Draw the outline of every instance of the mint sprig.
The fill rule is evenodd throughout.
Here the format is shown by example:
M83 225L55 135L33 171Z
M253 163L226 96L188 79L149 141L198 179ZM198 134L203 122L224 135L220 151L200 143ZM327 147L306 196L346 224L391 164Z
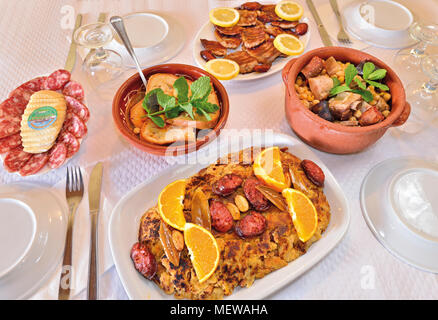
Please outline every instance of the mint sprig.
M157 126L162 128L166 125L162 115L164 114L166 118L170 119L178 117L182 112L186 112L191 119L195 119L194 111L200 115L204 115L207 120L211 120L209 113L215 113L219 108L219 106L208 102L208 98L212 90L211 82L209 77L203 76L192 83L191 88L192 95L189 98L189 86L187 81L184 77L180 77L174 82L173 87L176 93L177 98L166 94L164 92L161 88L157 88L150 91L145 97L143 103L143 107L147 113L146 117L149 117Z

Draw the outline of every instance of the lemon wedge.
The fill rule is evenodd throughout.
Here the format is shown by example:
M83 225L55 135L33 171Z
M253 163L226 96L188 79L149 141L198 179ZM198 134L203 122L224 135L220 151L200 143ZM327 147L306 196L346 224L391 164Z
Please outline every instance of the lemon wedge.
M218 79L221 80L229 80L233 78L239 74L240 68L238 64L235 61L227 59L213 59L208 61L205 66L205 70L210 73Z
M280 34L275 38L273 43L276 49L280 51L282 53L288 55L299 55L303 53L305 48L304 49L304 44L296 37L292 35L288 34Z
M231 27L237 24L240 18L239 12L235 9L226 7L218 7L220 8L215 8L211 10L209 14L210 22L214 24L215 25L222 27Z
M300 19L303 15L304 11L303 7L297 3L293 1L287 0L283 0L278 3L275 8L275 13L281 18L288 21L296 21Z

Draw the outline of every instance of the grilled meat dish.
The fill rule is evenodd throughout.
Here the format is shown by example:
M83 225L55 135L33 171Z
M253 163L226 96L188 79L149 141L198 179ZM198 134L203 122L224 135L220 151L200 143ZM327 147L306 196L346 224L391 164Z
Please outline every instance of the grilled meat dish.
M227 48L220 44L219 42L215 41L210 41L206 39L201 39L201 43L204 47L207 50L211 53L216 56L225 56L227 53Z
M242 27L236 25L232 27L225 27L215 26L216 30L221 34L227 36L236 36L240 35L241 31L242 31Z
M260 3L256 2L247 2L243 4L242 4L239 9L250 10L258 10L262 8L262 5Z
M242 31L241 35L243 43L243 45L247 48L253 48L261 44L269 38L265 31L265 28L261 26L257 26L253 27L246 28Z
M240 69L240 73L243 74L252 72L257 65L258 65L258 60L253 57L247 53L243 51L238 51L231 53L224 58L229 59L234 61L238 64L239 64Z
M240 46L240 45L242 41L239 36L227 36L220 34L216 29L214 33L214 34L216 38L221 45L226 48L233 49L235 49Z
M263 22L264 23L271 23L275 21L283 21L275 12L275 5L262 5L261 9L257 11L257 19Z
M285 30L279 27L277 27L270 25L266 25L265 28L265 32L270 35L274 37L278 36L278 35L286 33L289 34L294 34L293 32L289 30Z
M218 267L212 276L201 284L198 280L186 248L181 251L179 263L177 267L171 263L164 253L159 234L161 221L157 207L150 208L141 218L139 233L139 242L148 259L137 259L136 263L141 263L142 271L156 283L165 293L173 295L177 298L198 299L220 299L231 294L236 287L250 287L255 280L263 277L273 271L283 267L305 253L313 243L319 240L329 224L330 216L330 208L322 189L310 181L305 172L300 159L284 150L281 153L281 161L285 172L291 172L291 180L295 188L305 193L316 207L318 215L318 227L313 237L306 242L301 242L298 238L289 213L281 210L272 204L265 212L256 212L253 207L237 222L233 222L234 226L228 232L219 232L213 228L212 233L216 239L220 250L220 259ZM254 179L252 164L253 158L261 150L251 148L243 150L237 154L232 154L205 168L195 175L188 179L184 202L184 214L187 221L191 222L191 211L192 199L196 190L201 189L210 201L232 202L237 195L244 196L243 186L233 182L233 193L224 197L213 192L212 186L227 175L237 175L243 180ZM228 178L220 183L228 184L229 179L232 183L235 179Z
M271 24L272 26L279 27L284 29L288 29L296 27L299 23L298 21L286 21L282 20L284 21L272 21Z
M239 14L240 14L240 18L237 24L237 26L245 27L248 26L252 26L256 25L257 19L257 12L248 10L238 10Z
M262 64L272 64L272 63L275 59L281 55L281 52L276 49L273 44L273 39L269 39L262 44L257 47L249 49L248 48L244 48L245 51L252 56L257 59L258 62Z

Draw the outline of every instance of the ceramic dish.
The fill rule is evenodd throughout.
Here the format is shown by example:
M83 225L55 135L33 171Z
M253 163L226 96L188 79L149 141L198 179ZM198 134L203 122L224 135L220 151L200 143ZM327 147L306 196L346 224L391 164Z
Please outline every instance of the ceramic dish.
M372 45L383 48L392 49L399 49L414 45L416 41L410 37L409 28L414 20L412 13L409 9L397 2L388 0L374 0L370 1L356 1L346 6L343 10L342 15L347 31L360 40ZM392 18L388 19L389 15Z
M437 207L436 201L432 196L437 188L429 183L438 179L438 163L411 157L403 157L384 161L373 168L365 178L361 188L360 199L363 216L373 234L382 245L395 256L404 262L425 271L438 273L438 243L437 239L438 229ZM414 218L409 210L413 207L417 208L414 213ZM400 190L404 195L403 204L400 200ZM431 199L429 201L417 201L423 197ZM429 210L423 210L426 205L430 205ZM418 210L418 205L422 203L422 210ZM412 179L412 174L416 175L416 179ZM424 193L419 197L417 193ZM424 179L425 174L428 178Z
M330 224L320 240L311 246L307 253L282 268L267 275L263 278L256 280L250 288L237 288L228 299L261 299L266 297L295 279L314 266L323 258L340 242L347 230L350 218L348 203L344 193L327 167L325 167L309 148L297 140L289 136L280 134L275 134L268 139L254 138L251 145L251 137L240 137L240 143L232 144L225 138L223 142L210 145L196 154L197 159L202 161L202 166L196 161L187 163L196 163L189 165L177 165L146 181L135 188L122 198L113 210L109 224L109 238L112 255L121 280L128 295L131 299L174 299L173 296L166 295L158 286L142 277L135 269L129 255L132 244L137 241L139 221L146 210L155 205L160 191L168 184L178 179L186 178L196 173L203 167L215 162L217 158L231 152L252 146L256 147L265 146L265 141L269 141L269 145L274 145L288 147L290 152L301 158L310 159L320 164L326 176L324 192L330 205L332 214Z
M67 209L65 203L60 199L59 195L48 188L32 183L18 183L0 187L0 239L2 243L0 247L0 254L2 258L0 265L0 299L25 299L37 291L50 277L61 261L65 240Z
M156 44L145 48L141 48L133 47L141 66L145 67L162 63L177 55L184 46L186 39L186 34L183 25L176 19L161 12L159 14L152 11L128 14L122 18L130 20L130 17L135 17L152 14L159 17L165 21L168 26L168 32L162 40ZM124 66L131 68L135 68L135 65L124 46L123 47L115 38L106 48L114 50L121 55ZM145 33L145 32L140 25L136 24L131 25L127 24L127 33ZM130 29L131 26L133 30Z
M200 56L200 52L204 49L199 39L206 39L213 40L215 39L214 32L214 25L209 21L203 25L197 34L194 39L193 50L193 57L198 66L204 68L206 61ZM268 72L264 73L258 73L254 72L246 74L240 74L234 78L227 81L239 81L254 80L264 78L276 73L282 70L285 66L293 57L288 57L286 58L278 58L273 62L271 67ZM300 39L303 43L306 49L310 40L311 32L311 25L308 18L304 17L300 21L308 24L309 28L306 34L300 37ZM236 51L229 49L229 53Z
M283 80L286 86L285 110L288 123L297 135L304 141L316 149L330 153L341 154L355 153L363 150L373 144L384 135L388 128L399 126L405 123L409 116L411 108L406 99L404 88L400 79L390 67L376 57L354 49L342 47L326 47L313 50L298 58L290 61L283 70ZM389 86L392 97L392 110L389 116L382 122L366 127L349 127L327 121L323 119L305 107L300 100L295 89L296 78L307 64L315 55L325 60L332 56L338 61L350 62L356 65L365 60L373 62L378 67L386 69L387 73L385 83Z
M167 156L172 156L181 155L186 153L193 152L214 139L219 135L227 120L229 111L229 104L228 95L222 84L215 78L204 70L189 65L179 64L164 64L142 70L147 80L152 74L159 73L168 73L187 76L193 79L196 79L202 76L206 76L210 77L219 100L221 111L218 121L213 129L203 136L199 138L194 142L189 143L176 146L169 146L154 144L140 139L130 128L128 124L129 119L126 119L126 105L125 97L133 90L140 88L141 84L140 76L136 74L131 77L123 83L114 96L112 110L113 119L119 131L123 137L136 147L142 150L156 155Z

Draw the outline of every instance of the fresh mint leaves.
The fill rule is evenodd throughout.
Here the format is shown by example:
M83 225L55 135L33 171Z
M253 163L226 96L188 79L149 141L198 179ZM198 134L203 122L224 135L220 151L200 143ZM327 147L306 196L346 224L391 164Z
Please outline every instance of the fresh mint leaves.
M367 85L363 83L361 79L357 77L358 73L357 68L353 64L349 64L345 70L345 84L341 85L340 81L336 77L332 78L334 85L330 92L330 96L334 96L340 93L345 92L352 92L361 95L363 99L367 102L371 102L373 100L373 96L371 92L367 89ZM384 69L377 69L376 71L376 66L371 62L366 62L363 66L363 78L366 83L371 86L378 88L383 91L388 91L389 87L382 83L375 81L384 79L388 71ZM352 89L350 85L354 82L359 89Z
M174 82L173 86L175 90L177 98L169 95L165 94L161 88L157 88L150 91L145 97L143 103L143 107L146 111L148 116L157 126L161 128L165 126L165 121L162 115L169 119L178 117L182 112L186 112L193 121L195 118L194 111L200 115L204 115L207 120L211 120L209 113L213 113L219 109L219 106L208 102L208 98L211 92L212 88L209 77L203 76L192 83L191 88L192 93L190 97L188 96L189 92L189 86L187 81L184 77L180 77Z

